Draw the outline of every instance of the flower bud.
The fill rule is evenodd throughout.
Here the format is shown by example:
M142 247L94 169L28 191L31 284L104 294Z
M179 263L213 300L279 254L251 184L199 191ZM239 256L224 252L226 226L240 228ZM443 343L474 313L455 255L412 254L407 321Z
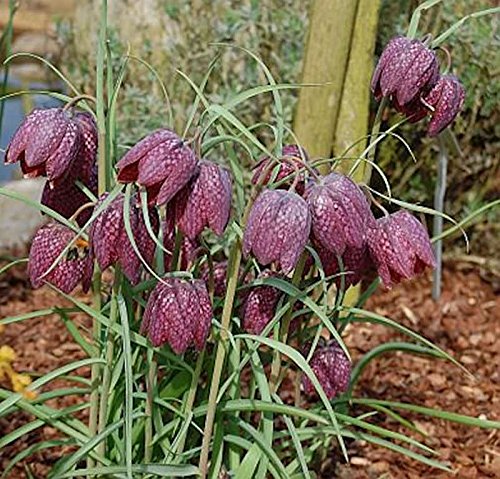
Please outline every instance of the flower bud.
M315 351L310 361L310 365L325 393L329 400L331 400L348 389L351 375L351 362L337 342L333 340L325 344L320 344ZM317 394L316 389L308 377L305 374L302 381L305 393L312 396Z
M277 263L285 274L289 273L295 266L307 242L311 227L311 218L307 204L299 195L293 192L282 190L265 190L257 198L251 210L243 240L243 252L246 257L251 251L262 265L267 265L273 262Z
M186 145L184 141L169 129L160 129L149 135L142 140L129 150L117 164L118 174L118 181L124 183L137 182L137 184L146 188L148 195L148 204L164 205L179 191L185 186L196 171L197 161L196 156L190 147Z
M312 219L312 230L315 238L322 247L336 255L343 255L347 247L361 249L364 242L365 225L373 219L369 203L358 185L345 175L330 172L320 183L310 187L306 200L310 208Z
M163 282L159 282L150 295L144 314L141 331L147 334L153 346L157 347L168 343L176 354L183 354L192 343L198 350L202 350L207 339L213 314L209 296L205 284L202 280L195 280L189 281L177 278L165 278Z
M426 267L435 267L435 261L430 240L425 226L407 211L402 210L385 217L378 219L375 224L370 226L367 233L367 242L370 253L379 274L384 285L389 288L405 279L409 279L423 272Z
M90 288L93 269L93 256L87 242L79 237L66 254L49 273L47 273L60 254L75 237L75 233L67 227L57 223L50 223L41 227L36 233L32 242L29 255L28 272L33 288L39 288L46 282L51 284L67 294L71 293L80 281L85 292Z

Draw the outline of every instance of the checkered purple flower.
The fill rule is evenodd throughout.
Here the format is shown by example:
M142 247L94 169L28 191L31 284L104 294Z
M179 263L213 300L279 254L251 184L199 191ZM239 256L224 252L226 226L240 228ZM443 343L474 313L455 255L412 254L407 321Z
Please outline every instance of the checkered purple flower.
M366 224L374 220L367 200L361 189L351 179L344 175L336 173L330 173L318 183L308 189L307 200L312 215L312 230L315 238L322 247L336 255L343 255L347 247L359 249L363 247L365 228Z
M85 293L90 287L93 270L93 256L88 244L83 238L76 239L73 245L62 259L52 268L54 263L62 252L75 237L75 233L65 226L57 223L49 223L38 229L32 242L29 254L28 273L33 288L39 288L46 282L51 284L67 294L71 293L81 281Z
M269 285L260 285L250 289L244 305L243 316L243 327L248 333L259 335L268 323L273 319L278 302L281 295L280 290ZM258 277L259 279L279 276L269 270L264 270Z
M193 344L199 352L204 347L209 333L211 321L213 316L212 307L205 283L201 280L194 280L190 281L177 278L167 278L158 283L150 296L144 313L141 331L147 334L153 346L157 347L167 343L176 354L182 354Z
M428 126L428 134L431 136L436 136L448 126L452 123L462 108L465 97L465 89L456 77L452 75L445 75L440 77L437 83L431 91L423 99L426 106L432 109L431 115L432 117Z
M71 109L66 111L61 108L52 108L48 109L35 109L28 115L13 136L7 148L5 156L5 163L9 164L19 162L25 177L46 176L52 184L62 181L69 173L73 164L78 157L84 142L84 134L76 118Z
M435 259L427 230L424 225L407 211L402 210L379 219L367 229L367 242L370 254L384 285L389 288L393 285L422 273L428 267L435 268Z
M351 363L349 359L338 343L334 340L324 344L320 344L315 351L310 361L310 366L315 374L327 397L331 400L348 389L351 375ZM317 395L317 391L308 377L304 375L303 380L303 387L306 394L312 396Z
M266 265L276 262L285 274L289 273L295 266L307 242L311 227L311 217L306 201L296 193L284 190L265 190L257 198L251 210L243 240L243 252L246 257L252 252L261 265Z
M118 181L125 183L135 182L139 185L145 187L147 191L149 204L163 205L172 199L188 182L195 173L198 161L194 152L181 138L172 131L167 129L160 129L147 136L129 150L117 164L118 174Z
M402 37L395 37L388 43L381 56L373 75L371 86L372 91L377 99L384 97L392 97L393 101L401 106L411 103L415 99L428 92L437 82L439 75L439 66L435 53L419 40Z

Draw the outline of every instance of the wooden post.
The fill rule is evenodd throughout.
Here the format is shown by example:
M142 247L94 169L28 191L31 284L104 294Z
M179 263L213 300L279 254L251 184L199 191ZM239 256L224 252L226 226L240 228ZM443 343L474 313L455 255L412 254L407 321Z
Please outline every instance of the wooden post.
M380 0L358 0L358 6L345 79L333 143L333 151L335 155L340 155L350 146L360 139L367 135L369 126L370 84L374 63L374 51L377 29ZM365 148L368 142L364 139L348 152L347 156L355 156L360 154ZM351 161L340 162L339 169L346 172L352 165ZM363 177L364 167L359 167L356 171L354 176L356 180L361 181Z
M303 88L300 92L297 110L294 121L294 130L300 142L307 150L312 157L329 157L331 153L335 129L340 106L350 47L358 0L315 0L311 6L309 31L303 66L302 83L325 83L322 87Z

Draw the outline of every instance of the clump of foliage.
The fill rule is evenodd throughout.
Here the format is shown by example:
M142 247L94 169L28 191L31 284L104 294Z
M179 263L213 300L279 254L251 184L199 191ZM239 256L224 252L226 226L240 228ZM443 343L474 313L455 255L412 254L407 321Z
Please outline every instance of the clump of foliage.
M266 83L215 101L207 95L217 60L198 83L179 73L195 94L181 129L174 114L163 117L160 126L122 153L119 146L117 108L133 57L127 53L116 59L108 47L107 1L101 2L94 97L84 94L58 70L74 96L56 94L66 102L65 107L32 111L15 134L6 152L6 162L19 162L25 175L47 177L47 188L39 205L1 188L0 193L29 203L51 218L37 232L30 249L28 270L33 287L50 286L73 306L52 308L88 357L66 365L35 380L23 394L0 389L0 417L21 409L37 418L1 438L1 447L13 442L23 434L50 423L64 438L45 442L14 457L7 471L32 451L62 445L75 446L54 465L51 477L107 476L128 478L152 475L170 477L312 477L311 465L317 450L333 442L348 461L346 440L358 439L378 444L440 469L450 470L431 448L411 437L379 426L369 420L372 413L386 414L411 430L413 426L396 411L405 410L480 427L500 428L500 423L384 400L356 397L355 385L365 366L377 355L397 350L439 358L465 369L450 355L420 335L386 317L364 309L366 300L382 281L385 288L414 277L435 264L430 237L416 213L440 214L433 210L393 198L387 177L371 156L377 144L393 132L380 130L383 111L389 102L406 115L402 122L430 117L429 133L437 133L450 124L462 105L462 90L457 80L441 75L435 50L458 26L453 25L431 43L415 39L421 9L416 10L403 43L382 57L372 87L381 101L369 144L346 175L334 170L343 159L310 159L287 126L280 90L289 86L278 84L266 64L250 50L232 45L219 46L221 52L245 56L256 63ZM354 364L341 336L360 322L378 323L406 335L410 341L380 345ZM273 97L269 122L240 117L238 109L264 93ZM366 160L383 180L387 193L353 182L353 172ZM40 394L34 399L25 395L62 376L81 384ZM52 397L82 395L78 408L58 411L46 404ZM352 307L344 302L346 288L377 276ZM70 319L76 311L91 316L94 330L89 338ZM0 325L48 314L46 310L3 319ZM84 292L92 288L92 304L72 294L80 284ZM70 373L84 366L91 366L91 379ZM360 417L351 414L351 405L363 405L367 413ZM89 424L82 423L75 411L89 409ZM378 202L383 200L400 208L391 214ZM167 108L173 104L161 82ZM292 394L283 394L286 381L292 385ZM328 172L319 174L319 165L328 166ZM455 224L442 237L461 228Z

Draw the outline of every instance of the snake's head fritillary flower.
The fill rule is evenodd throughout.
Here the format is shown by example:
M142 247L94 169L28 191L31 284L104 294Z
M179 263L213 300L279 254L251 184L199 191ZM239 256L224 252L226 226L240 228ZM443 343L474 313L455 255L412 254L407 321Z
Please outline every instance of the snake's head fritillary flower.
M148 203L162 205L166 203L187 184L195 172L198 161L194 152L181 138L172 131L167 129L160 129L147 136L129 150L117 164L118 174L118 181L125 183L135 182L139 185L146 188L148 195Z
M84 292L90 288L93 266L93 257L87 241L81 238L77 238L64 257L52 268L53 264L70 242L74 240L75 234L72 230L63 225L56 223L50 223L41 227L36 233L32 242L29 255L28 272L33 288L39 288L46 282L51 284L67 294L71 293L81 281Z
M158 283L149 298L144 315L141 330L147 334L153 346L157 347L167 343L176 354L182 354L193 344L197 350L202 350L207 339L213 314L212 307L205 283L201 280L194 280L190 281L177 278L167 278Z
M367 241L369 251L384 285L389 288L405 279L409 279L421 273L428 267L435 268L435 259L427 230L422 223L405 210L401 210L388 216L378 219L375 224L368 228Z
M290 180L279 186L284 189L288 189L292 184L295 179L289 175L294 174L302 165L304 161L308 161L309 157L305 150L296 145L285 145L282 150L282 155L278 162L274 162L269 156L262 157L253 170L252 183L257 184L268 185L274 177L274 182L278 182L290 176L290 178ZM297 192L302 195L304 193L306 177L301 171L296 187ZM275 174L276 166L278 169Z
M456 77L452 75L445 75L440 77L437 83L434 87L424 98L425 105L434 110L431 113L431 119L428 126L428 134L431 136L436 136L448 126L452 123L462 108L465 97L465 89Z
M124 195L120 194L103 210L92 224L90 232L90 238L94 253L99 266L103 270L115 263L120 264L126 277L134 284L139 283L142 263L136 252L137 248L142 258L150 265L154 259L155 243L147 230L139 198L132 197L129 212L130 230L134 240L136 248L132 243L126 230L124 218ZM152 230L156 236L159 228L159 220L155 208L149 208L148 212ZM109 195L104 193L95 207L98 209Z
M317 184L311 187L306 198L311 212L312 220L312 230L315 238L322 247L336 255L343 255L346 248L362 248L364 241L365 225L373 220L373 218L368 201L359 186L344 174L330 173Z
M243 252L246 257L252 252L261 265L266 265L275 262L285 274L289 273L295 266L306 245L311 228L311 217L306 201L296 193L284 190L265 190L258 197L252 207L244 234L243 243Z
M68 173L79 154L84 141L81 129L72 112L66 111L61 108L52 108L48 109L35 109L28 115L13 136L6 150L5 163L14 163L19 162L24 175L28 177L46 176L52 184L63 180Z
M372 91L377 99L392 96L394 101L401 106L405 105L429 91L437 82L439 75L439 66L435 53L419 40L402 37L395 37L388 43L381 56L373 75L371 86Z
M190 182L175 198L176 219L179 229L191 240L195 240L206 227L210 228L217 235L222 235L229 219L231 204L232 185L229 171L212 162L202 160L199 164L199 170Z
M253 334L259 335L268 323L273 319L275 312L281 293L277 288L269 285L260 285L251 288L246 299L243 312L243 328L247 331ZM272 277L276 277L277 274L265 269L257 278L260 279Z
M336 341L333 340L325 344L320 344L315 351L310 361L310 366L316 376L326 395L330 400L347 390L350 382L351 370L351 362L345 353ZM312 396L317 394L316 390L309 378L304 375L303 380L303 385L305 393Z

